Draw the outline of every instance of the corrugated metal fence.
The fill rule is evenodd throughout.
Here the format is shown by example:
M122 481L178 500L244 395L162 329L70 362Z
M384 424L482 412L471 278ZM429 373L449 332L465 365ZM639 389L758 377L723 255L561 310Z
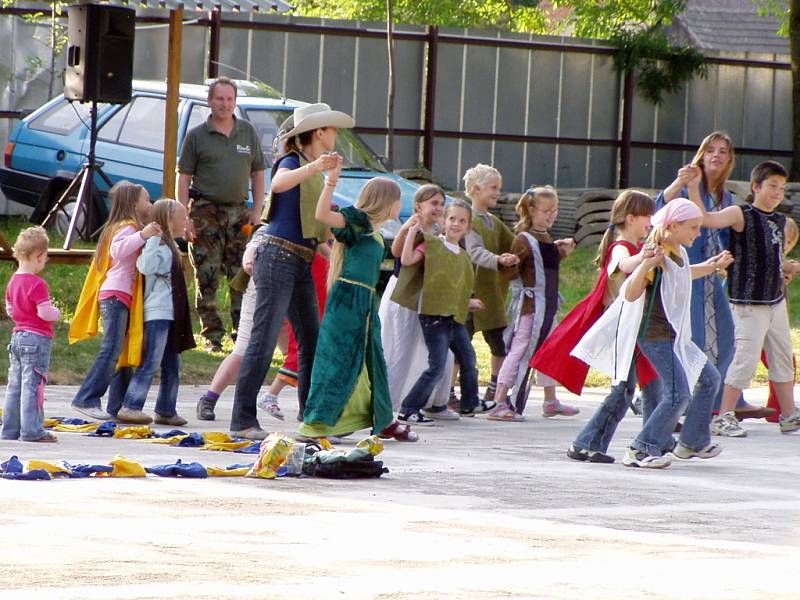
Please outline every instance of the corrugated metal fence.
M628 160L629 184L656 189L670 183L678 167L690 159L699 141L712 129L725 129L732 135L740 157L733 178L746 178L752 165L768 156L782 159L791 148L791 76L784 56L732 54L710 56L708 79L695 81L657 107L634 95L629 125L630 139L622 140L624 81L613 67L613 50L591 41L477 30L398 27L396 46L397 83L395 113L397 168L427 165L444 185L459 189L462 172L479 161L493 164L503 173L505 190L522 190L532 183L549 183L559 187L617 187L620 157ZM245 14L213 18L199 11L184 32L183 82L200 82L209 71L205 58L213 35L219 37L219 74L259 79L283 91L288 97L309 101L323 101L353 114L361 133L380 154L386 152L387 102L387 55L384 24ZM163 13L140 12L137 26L135 77L163 79L166 73L167 37ZM19 50L0 58L2 79L23 69L25 52L36 51L25 44L41 27L22 23L18 17L0 16L0 34ZM33 108L43 101L41 84L15 80L0 97L0 111Z

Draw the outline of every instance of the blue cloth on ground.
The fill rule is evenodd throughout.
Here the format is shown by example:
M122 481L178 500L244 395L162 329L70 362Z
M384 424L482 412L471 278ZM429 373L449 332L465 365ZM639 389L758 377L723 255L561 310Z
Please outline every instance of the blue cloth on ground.
M190 434L185 438L179 441L177 445L179 447L201 447L205 445L205 440L202 433L195 432Z
M174 429L167 432L162 433L153 431L152 436L154 438L164 439L178 436L187 435L187 433L178 429Z
M63 465L72 472L71 478L81 478L88 477L96 473L111 473L113 470L113 466L109 465L94 465L82 464L74 465L64 462Z
M145 467L145 470L149 473L164 477L208 478L208 474L206 468L198 462L184 463L179 458L175 464L169 464L159 465L152 467Z
M8 460L0 464L0 478L4 479L23 480L51 480L50 473L43 469L38 469L32 470L26 473L23 472L24 468L22 463L16 455L12 455Z
M106 421L99 425L99 426L95 432L87 435L97 437L113 437L114 433L116 429L116 424L111 421Z
M24 469L21 461L19 460L17 455L12 455L8 460L0 464L0 473L4 474L7 473L22 473Z
M244 447L233 451L236 453L258 454L260 450L261 442L253 442L250 446Z

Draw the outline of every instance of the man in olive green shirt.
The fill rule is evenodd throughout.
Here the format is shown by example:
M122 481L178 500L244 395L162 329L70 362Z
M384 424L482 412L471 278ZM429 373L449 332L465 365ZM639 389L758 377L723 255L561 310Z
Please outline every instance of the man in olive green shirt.
M243 227L259 223L264 196L264 172L266 165L257 132L250 122L234 117L237 89L234 81L221 76L209 85L208 102L212 112L207 121L189 130L184 141L178 166L178 200L191 211L187 229L195 272L196 294L195 305L202 324L202 333L207 351L221 352L224 328L217 306L218 279L223 272L230 280L240 267L247 236ZM238 327L242 293L230 289L230 302L233 338ZM253 209L247 210L248 187L252 187ZM191 205L189 198L190 185L193 191Z

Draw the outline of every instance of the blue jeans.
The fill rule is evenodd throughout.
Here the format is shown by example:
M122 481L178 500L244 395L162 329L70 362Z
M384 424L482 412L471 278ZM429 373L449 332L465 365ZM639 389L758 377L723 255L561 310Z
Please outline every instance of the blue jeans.
M632 402L637 383L636 365L633 361L628 374L627 381L623 381L611 388L610 392L574 441L574 446L588 451L606 453L619 424L626 414ZM663 395L661 380L657 378L642 389L641 393L643 410L643 422L646 422Z
M73 400L71 405L86 408L100 408L102 398L110 386L109 397L109 409L113 403L121 402L125 392L126 378L129 374L125 368L117 371L116 364L122 352L128 327L129 309L125 304L115 297L100 300L99 305L103 328L103 338L99 352L93 364Z
M428 367L422 374L402 402L401 411L404 415L416 413L424 408L431 394L444 374L448 350L452 350L456 361L460 366L461 396L461 409L468 411L478 406L478 383L475 352L470 341L467 329L451 316L435 316L420 314L419 319L425 343L428 350Z
M22 439L28 441L35 441L41 438L44 433L43 423L44 417L43 403L44 399L44 391L50 360L52 341L50 337L27 331L13 332L9 346L9 367L1 439Z
M735 351L735 330L732 312L724 286L719 277L712 275L713 279L715 292L714 297L715 317L717 336L718 357L715 366L720 375L722 381L724 381ZM692 283L691 306L691 318L692 340L700 349L704 349L706 340L705 321L705 277L694 279ZM718 411L721 401L722 387L721 385L713 401L713 409ZM737 408L742 407L745 402L742 394L737 402ZM690 258L694 261L690 251ZM697 262L705 259L699 258Z
M267 243L257 247L252 276L256 291L254 318L249 343L243 357L235 391L230 429L235 432L258 426L256 399L267 373L284 319L288 318L298 342L298 385L299 415L303 414L309 390L313 360L319 332L319 312L316 292L311 274L311 265L301 257L279 246Z
M707 361L693 390L689 390L685 373L673 350L673 342L669 340L659 341L640 340L639 347L656 369L663 384L664 390L663 397L645 423L643 428L631 445L632 448L657 456L671 449L673 442L672 433L681 415L685 413L686 417L682 427L679 439L681 444L693 450L701 450L710 444L710 426L712 405L720 385L721 379L719 373L712 363Z
M130 410L141 411L145 404L154 375L160 366L160 384L155 409L157 414L167 417L176 416L176 405L180 374L181 355L174 351L170 343L170 331L173 324L173 320L151 320L144 323L144 333L142 363L133 372L121 405ZM109 398L109 413L116 415L120 406L112 406L112 399Z

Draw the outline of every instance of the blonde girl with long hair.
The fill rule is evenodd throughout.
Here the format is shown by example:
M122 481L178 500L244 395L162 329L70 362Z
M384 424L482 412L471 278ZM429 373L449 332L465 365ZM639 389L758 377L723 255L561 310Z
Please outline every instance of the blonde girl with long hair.
M148 239L161 234L161 228L156 222L150 222L151 206L149 195L143 186L126 181L120 181L110 190L111 212L98 241L96 252L85 281L69 333L70 343L96 336L98 329L98 321L102 320L103 340L97 357L72 402L72 407L77 411L94 419L103 420L114 418L121 405L129 372L126 368L138 366L141 359L143 320L141 279L136 270L136 259ZM108 411L102 410L101 399L109 388Z
M331 208L333 194L341 171L342 159L337 157L336 166L330 171L316 208L315 219L331 228L335 238L331 254L328 279L329 289L325 313L320 329L311 376L310 390L299 431L301 437L316 438L341 435L368 428L374 433L404 441L416 441L416 435L409 427L394 420L381 342L376 287L385 250L379 229L387 220L397 218L401 207L399 185L387 178L373 178L366 184L354 206L336 210Z
M519 219L515 227L516 235L510 250L519 259L514 267L505 272L512 280L512 297L509 307L509 323L503 335L508 351L497 378L497 394L498 404L488 415L489 420L508 421L521 421L531 386L531 371L529 363L533 354L542 344L556 324L556 315L560 302L558 291L560 262L575 249L575 240L571 239L553 240L548 231L555 221L558 211L558 194L551 186L529 188L517 202L516 211ZM553 417L558 415L573 416L579 413L578 408L562 403L556 398L555 380L543 374L539 374L537 383L544 388L543 417ZM511 401L506 400L507 391L512 391Z
M174 238L184 236L187 224L187 211L180 202L172 199L160 199L153 206L153 220L161 227L161 234L148 239L136 263L137 269L144 277L144 338L142 363L134 372L117 415L117 420L126 423L147 424L154 420L158 425L183 426L188 422L176 413L176 406L180 375L180 352L194 347L187 291L180 253ZM155 409L155 419L142 412L154 375L160 369L160 381Z

